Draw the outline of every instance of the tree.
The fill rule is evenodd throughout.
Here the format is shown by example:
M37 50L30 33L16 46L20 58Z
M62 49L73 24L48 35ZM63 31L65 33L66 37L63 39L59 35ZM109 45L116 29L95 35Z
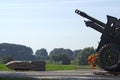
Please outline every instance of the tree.
M77 61L79 65L87 65L88 63L87 59L90 54L95 53L95 49L92 47L87 47L89 48L85 48L78 54L77 59Z
M62 62L62 64L70 64L72 59L73 59L73 53L70 49L56 48L54 50L50 52L50 60L53 62L57 63Z
M73 58L76 59L78 55L82 50L81 49L79 50L74 50L73 53Z
M5 54L6 54L10 56L16 60L35 60L35 56L33 54L33 50L29 47L27 47L23 45L11 44L7 43L3 43L1 44L0 45L0 56L1 56Z
M47 50L43 48L41 49L36 51L35 54L38 60L48 60L49 59Z
M55 54L50 54L50 61L55 63L59 63L60 62L60 58L59 55Z
M14 57L12 57L7 54L5 54L1 56L1 59L4 64L5 64L11 61L12 61L16 60L12 58Z
M78 59L77 61L78 54L83 50L80 49L78 50L74 50L73 53L73 57L72 64L78 64Z
M66 54L59 54L60 62L61 60L62 64L67 65L67 64L71 64L71 62L70 57Z

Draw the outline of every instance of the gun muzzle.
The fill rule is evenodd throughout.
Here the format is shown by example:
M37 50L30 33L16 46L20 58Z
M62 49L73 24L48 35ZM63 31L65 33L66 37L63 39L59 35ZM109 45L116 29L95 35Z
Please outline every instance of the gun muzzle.
M79 16L80 15L86 18L86 16L89 16L87 14L83 12L78 10L77 8L75 11L75 14L76 12Z
M81 11L77 9L76 8L75 13L76 13L81 16L88 19L101 26L105 28L106 26L106 24L92 17Z

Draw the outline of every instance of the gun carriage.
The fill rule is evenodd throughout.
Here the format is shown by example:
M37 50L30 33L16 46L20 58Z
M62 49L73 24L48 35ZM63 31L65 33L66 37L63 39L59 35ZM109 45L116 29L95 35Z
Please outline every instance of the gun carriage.
M114 17L107 15L107 23L104 23L90 16L85 13L80 11L77 9L76 8L75 13L76 13L81 16L88 19L88 21L85 21L86 26L88 26L92 28L101 33L102 33L101 39L99 44L96 50L96 52L100 53L99 54L99 66L105 70L110 71L120 71L120 19L118 19Z

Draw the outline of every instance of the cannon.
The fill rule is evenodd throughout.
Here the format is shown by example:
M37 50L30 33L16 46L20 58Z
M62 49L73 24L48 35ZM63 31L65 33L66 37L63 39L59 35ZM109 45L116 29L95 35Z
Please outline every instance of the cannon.
M76 8L75 13L76 13L81 16L88 19L88 21L84 21L86 25L87 26L92 28L101 33L102 33L101 38L101 39L98 46L96 50L97 53L99 53L99 60L98 58L99 66L103 69L108 71L115 72L120 71L120 19L118 19L115 17L114 17L107 15L107 23L102 22L88 15L84 12L80 11L77 9Z

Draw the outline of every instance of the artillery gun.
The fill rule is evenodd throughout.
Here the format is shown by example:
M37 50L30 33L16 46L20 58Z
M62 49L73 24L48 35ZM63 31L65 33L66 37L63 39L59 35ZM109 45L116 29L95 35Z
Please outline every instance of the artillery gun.
M101 33L102 33L101 40L96 50L97 53L98 51L99 55L99 66L103 69L105 70L115 72L113 71L117 72L115 71L120 71L120 19L118 19L114 17L107 15L107 22L106 24L90 16L85 13L80 11L77 9L76 8L75 13L76 13L81 16L88 19L88 21L85 21L86 26L88 26L92 28Z

